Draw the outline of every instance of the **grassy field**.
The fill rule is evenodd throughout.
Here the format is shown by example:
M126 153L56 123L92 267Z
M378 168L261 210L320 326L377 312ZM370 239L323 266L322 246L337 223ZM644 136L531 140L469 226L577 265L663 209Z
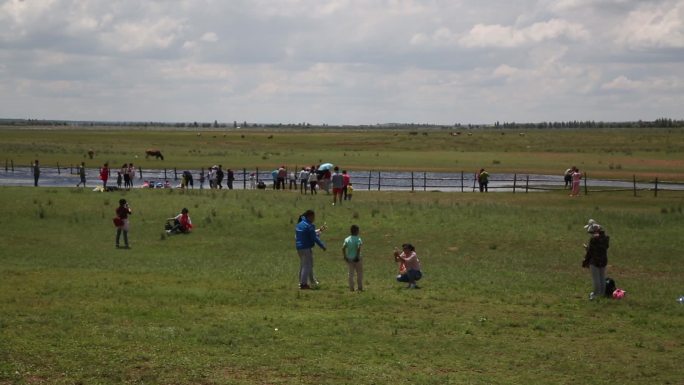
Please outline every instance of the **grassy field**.
M563 193L533 194L357 193L352 204L332 207L328 196L304 197L292 192L257 191L135 191L119 195L68 189L1 188L0 277L0 384L350 384L681 384L684 377L684 307L675 300L684 293L682 194L666 193L657 198L613 194L570 199ZM588 301L590 274L579 267L586 236L581 228L589 216L603 222L612 238L608 272L628 294L624 300ZM327 222L330 229L324 236L331 250L316 252L316 270L322 288L306 292L297 291L298 260L293 245L293 227L297 215L310 207L318 211L318 223ZM359 224L365 244L366 292L352 294L346 287L346 270L338 250L352 223ZM397 269L390 255L393 246L409 241L416 245L425 273L422 290L407 290L392 280ZM111 220L118 198L127 197L134 211L131 233L132 250L115 250ZM189 208L197 230L191 235L166 238L162 232L163 220L183 207Z
M473 172L483 166L493 172L560 174L572 164L593 176L631 179L632 174L645 181L659 175L660 180L684 180L684 130L653 129L649 130L531 130L521 136L517 131L479 130L453 137L448 131L411 132L407 131L240 131L219 132L121 130L23 130L1 129L0 153L19 164L28 165L36 157L46 165L69 165L87 161L89 167L96 167L106 161L116 166L132 161L145 168L199 168L221 163L226 167L237 169L258 167L267 170L282 164L297 166L331 162L349 169L364 169ZM146 160L143 155L146 148L160 148L166 157L166 161ZM92 148L97 154L95 160L86 160L86 152Z

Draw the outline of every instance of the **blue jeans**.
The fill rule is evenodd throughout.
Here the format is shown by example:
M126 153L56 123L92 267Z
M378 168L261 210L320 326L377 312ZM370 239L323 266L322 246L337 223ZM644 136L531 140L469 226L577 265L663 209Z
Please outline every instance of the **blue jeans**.
M423 277L421 272L422 271L410 269L412 270L409 270L405 273L397 276L397 281L406 283L410 282L414 282L419 280Z

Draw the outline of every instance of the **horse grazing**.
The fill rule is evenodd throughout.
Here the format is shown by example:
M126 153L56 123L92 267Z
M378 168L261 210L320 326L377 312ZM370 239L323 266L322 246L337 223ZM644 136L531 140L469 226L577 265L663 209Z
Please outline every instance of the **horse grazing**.
M159 159L164 160L164 158L160 150L156 149L149 149L145 151L146 155L146 159L147 159L151 156L156 157L156 159Z

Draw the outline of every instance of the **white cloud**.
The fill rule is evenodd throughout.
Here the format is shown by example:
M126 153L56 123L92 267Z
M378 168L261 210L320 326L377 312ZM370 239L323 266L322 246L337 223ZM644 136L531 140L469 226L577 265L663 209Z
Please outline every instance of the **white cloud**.
M548 21L535 23L527 27L519 28L495 24L491 25L483 24L477 24L463 36L458 39L459 43L467 47L516 47L532 43L536 43L548 40L563 38L574 40L583 40L589 38L589 33L582 24L569 22L565 20L557 19L552 19Z
M204 42L208 42L213 43L218 41L218 37L216 33L212 32L206 32L208 33L204 33L200 38L200 40Z
M684 1L677 1L658 5L644 6L630 12L626 20L615 28L616 39L619 44L626 45L632 48L684 48Z
M207 115L219 120L278 121L302 121L336 123L370 123L391 121L464 122L489 122L496 120L602 119L617 120L665 116L682 117L684 66L682 54L683 0L533 0L483 2L474 0L330 0L236 1L190 0L147 2L130 0L91 2L72 0L6 0L0 6L0 116L77 119L198 120Z
M101 35L103 42L108 46L112 47L121 52L127 52L152 49L152 50L169 48L168 47L177 40L183 27L182 21L172 18L165 17L157 19L148 19L140 21L130 22L125 22L114 25L111 31L106 32Z

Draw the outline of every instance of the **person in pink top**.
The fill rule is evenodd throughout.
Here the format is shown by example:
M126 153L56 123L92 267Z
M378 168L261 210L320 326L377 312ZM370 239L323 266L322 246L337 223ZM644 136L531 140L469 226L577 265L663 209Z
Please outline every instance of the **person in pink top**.
M351 181L350 175L349 175L345 169L342 173L343 177L343 200L348 200L347 188L349 185Z
M418 289L416 282L422 278L421 266L420 261L416 253L413 245L409 244L403 244L401 254L398 249L395 249L394 254L395 261L401 263L403 267L400 267L400 273L396 278L398 282L408 283L408 289Z
M574 197L579 196L580 192L580 182L581 184L582 175L577 167L573 167L573 170L571 175L572 179L572 191L570 195L570 196Z

